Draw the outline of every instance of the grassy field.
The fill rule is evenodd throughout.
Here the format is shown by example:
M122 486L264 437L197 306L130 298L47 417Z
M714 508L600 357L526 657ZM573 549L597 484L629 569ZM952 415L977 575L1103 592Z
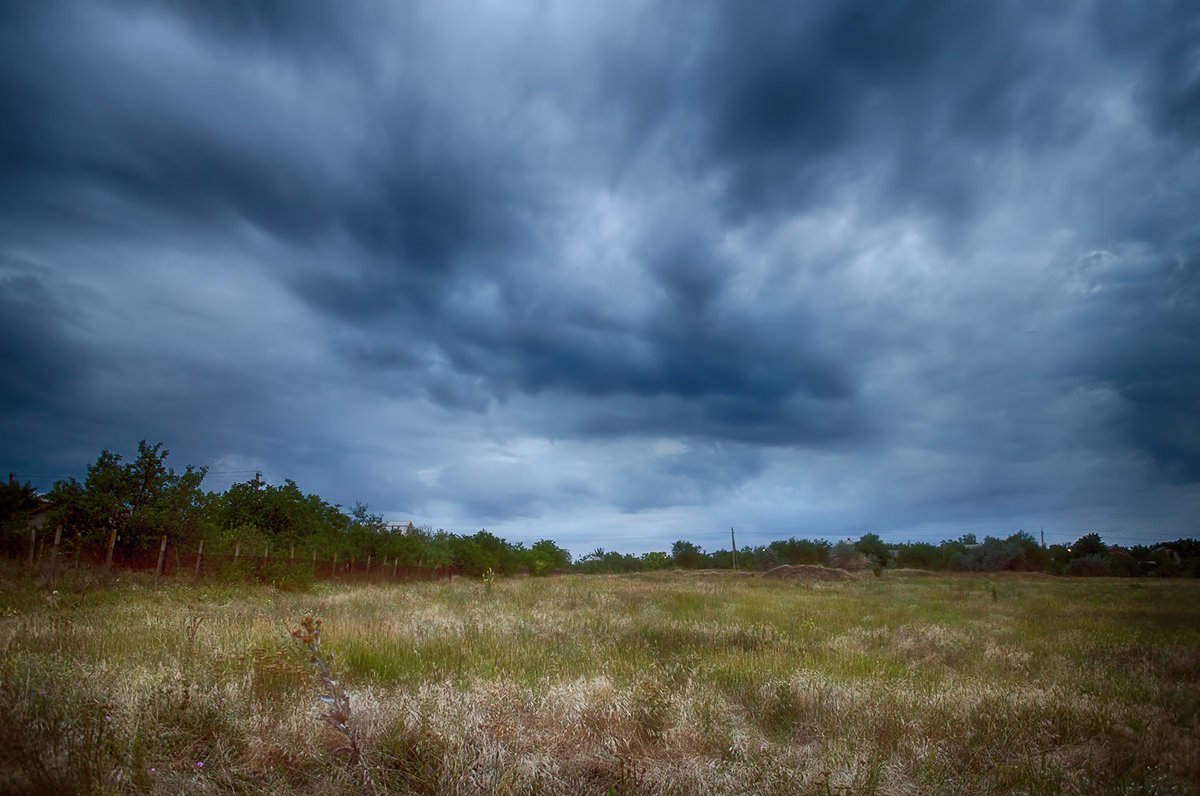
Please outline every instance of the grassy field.
M1163 794L1200 792L1200 582L1030 577L866 577L843 583L779 582L746 575L670 574L447 582L393 586L320 586L305 594L263 588L179 583L60 584L55 594L14 579L0 580L0 792L174 792L395 793ZM357 733L371 781L344 766L343 736L320 721L322 684L290 631L309 613L322 618L322 646L351 696L350 729Z

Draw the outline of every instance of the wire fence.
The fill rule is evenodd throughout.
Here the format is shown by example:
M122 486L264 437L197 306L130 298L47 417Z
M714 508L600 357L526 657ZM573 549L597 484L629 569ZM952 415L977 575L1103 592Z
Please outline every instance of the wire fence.
M447 579L462 573L460 567L415 565L400 562L398 557L368 555L364 558L331 554L323 555L318 551L298 552L291 548L279 556L268 549L255 554L247 554L243 551L211 553L204 551L202 543L194 548L171 543L165 536L155 549L134 549L83 543L76 539L64 539L57 533L53 539L32 540L24 562L32 577L44 576L50 580L70 569L99 568L106 572L153 572L156 578L178 575L190 575L198 579L218 579L227 577L254 576L267 580L299 577L330 581L375 582L405 582Z

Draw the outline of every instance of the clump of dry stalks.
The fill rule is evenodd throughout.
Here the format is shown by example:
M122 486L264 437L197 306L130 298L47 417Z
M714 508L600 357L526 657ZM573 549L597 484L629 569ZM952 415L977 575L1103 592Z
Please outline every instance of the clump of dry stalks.
M358 769L364 787L374 790L374 779L360 748L358 730L349 726L351 711L349 696L342 684L331 673L332 654L321 652L321 630L322 620L308 613L292 633L292 637L307 650L310 665L314 668L311 676L323 685L325 691L317 697L329 708L317 718L346 738L345 744L335 749L330 756L335 759L344 754L347 759L347 770Z

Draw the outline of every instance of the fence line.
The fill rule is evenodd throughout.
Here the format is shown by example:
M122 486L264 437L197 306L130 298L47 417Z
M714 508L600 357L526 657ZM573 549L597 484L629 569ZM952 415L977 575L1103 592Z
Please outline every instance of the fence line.
M369 554L365 562L355 560L354 556L340 560L335 550L329 558L320 558L318 550L313 550L311 561L296 561L294 548L284 557L271 557L269 546L258 556L244 556L239 542L232 554L206 552L202 540L193 551L172 543L164 535L158 545L144 550L123 549L114 545L85 545L78 537L61 545L72 552L71 567L77 569L82 565L99 567L107 574L116 570L153 572L155 580L188 571L194 578L217 577L230 570L244 569L250 572L270 566L279 567L281 572L307 570L317 580L348 580L356 582L425 581L448 578L461 573L460 568L452 566L433 567L400 563L397 556L389 564L387 555L378 562ZM48 552L44 541L31 537L26 566L31 573L46 572L50 583L67 567L60 559L61 531L59 528L52 548ZM166 555L169 547L173 554Z

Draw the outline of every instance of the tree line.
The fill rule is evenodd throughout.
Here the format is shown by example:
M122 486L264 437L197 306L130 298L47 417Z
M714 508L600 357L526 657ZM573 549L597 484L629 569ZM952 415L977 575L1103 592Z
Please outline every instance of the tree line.
M886 543L875 533L865 533L856 541L849 540L833 543L823 540L789 538L758 546L746 546L735 552L724 548L709 553L690 541L677 540L669 551L648 552L639 556L597 549L574 563L578 570L595 573L620 573L669 569L731 569L763 571L782 565L814 565L838 567L853 571L869 569L880 575L888 569L907 568L940 571L979 572L1015 571L1074 576L1137 576L1144 575L1200 577L1200 541L1185 538L1157 544L1126 547L1106 544L1099 533L1087 533L1070 545L1055 544L1043 547L1032 534L1022 529L1006 538L987 536L981 541L972 533L936 544L924 542Z
M133 462L105 449L88 469L85 479L59 480L43 499L30 484L20 484L13 475L0 489L0 521L4 553L17 558L29 548L29 518L44 510L44 529L63 527L66 537L92 548L107 545L113 533L122 551L155 551L164 535L170 544L194 550L203 542L206 555L229 555L240 549L247 557L269 549L279 554L292 551L300 558L316 553L322 558L387 560L405 566L455 569L471 576L486 572L546 574L570 567L570 553L547 539L527 547L522 543L511 543L484 530L469 535L412 526L395 528L361 502L348 511L313 494L307 494L290 478L277 486L257 478L234 484L222 493L202 490L207 468L188 466L180 473L166 463L170 451L142 440Z
M972 533L936 544L921 542L889 544L872 532L843 542L790 538L763 545L708 552L688 540L677 540L669 550L634 555L598 549L573 561L569 552L547 538L527 547L482 530L468 535L421 527L394 528L359 502L349 511L302 490L292 479L276 486L256 477L217 493L201 489L208 469L189 465L180 473L166 463L170 451L142 440L133 462L104 449L82 479L59 480L45 497L10 474L8 484L0 484L0 548L10 557L19 557L28 551L30 518L45 512L44 528L61 528L83 546L103 546L114 534L123 550L151 551L165 535L170 544L195 549L203 542L206 555L228 555L236 549L294 551L296 555L383 560L407 566L454 569L476 577L486 572L543 574L570 569L587 573L621 573L670 569L732 569L762 571L784 564L833 566L853 570L869 568L880 574L888 568L913 568L940 571L1035 571L1058 575L1200 575L1200 542L1189 538L1154 545L1108 546L1097 532L1086 534L1070 545L1042 546L1030 532L1019 531L1006 538L988 536L979 542Z

